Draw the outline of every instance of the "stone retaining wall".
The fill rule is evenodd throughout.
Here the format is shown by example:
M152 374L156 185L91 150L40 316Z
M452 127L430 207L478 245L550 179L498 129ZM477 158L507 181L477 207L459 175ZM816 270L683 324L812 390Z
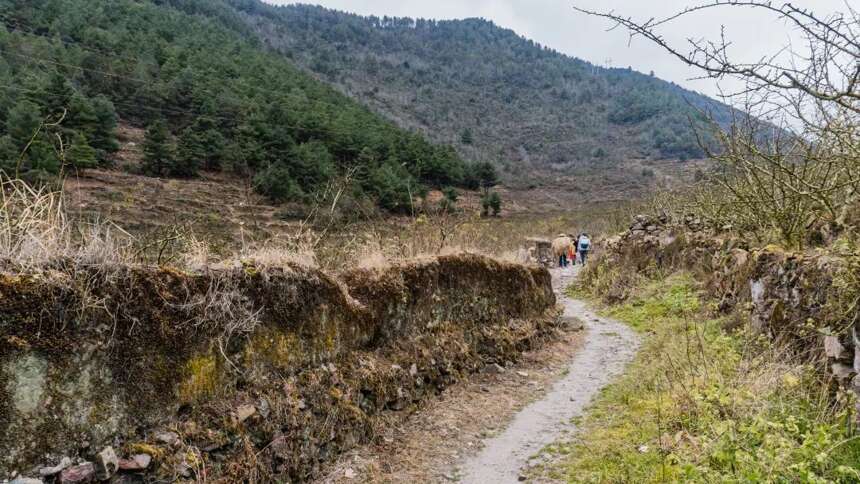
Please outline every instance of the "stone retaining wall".
M361 442L371 440L393 411L414 407L428 396L487 364L516 360L520 353L552 335L556 323L554 298L548 271L460 254L370 271L351 271L337 278L299 265L277 270L259 270L250 265L231 271L191 275L168 269L114 268L65 268L28 275L0 275L0 479L15 472L33 476L41 466L58 464L67 457L76 469L108 446L121 456L151 456L146 469L160 478L172 479L205 471L209 481L239 482L254 474L258 480L305 480L313 476L321 464Z
M705 230L700 222L691 218L674 225L656 218L638 216L628 231L605 242L603 257L585 277L585 283L596 283L597 278L614 270L614 280L605 283L607 299L625 299L625 281L635 280L636 275L656 271L686 270L694 272L705 285L707 293L718 302L718 311L748 316L752 329L792 349L792 355L818 365L840 382L860 393L860 342L856 336L860 318L860 255L845 248L832 247L795 252L771 245L755 249L743 239L713 230Z

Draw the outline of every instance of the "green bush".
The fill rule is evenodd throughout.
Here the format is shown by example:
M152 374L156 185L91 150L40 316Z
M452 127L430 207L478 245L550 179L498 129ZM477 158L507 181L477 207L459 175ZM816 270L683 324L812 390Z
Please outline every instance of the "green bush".
M276 202L301 201L305 200L305 194L298 183L292 176L290 168L285 164L281 162L276 162L258 173L254 178L254 186L257 191Z
M496 191L486 191L481 198L482 212L482 216L488 216L492 213L493 216L498 216L501 211L502 203L501 196Z
M413 208L413 204L411 192L414 181L406 170L401 166L389 162L382 165L373 171L369 177L368 190L375 195L379 206L392 212L409 213Z
M481 188L489 188L495 186L500 181L496 167L492 163L486 162L479 162L467 165L465 169L464 187L474 190Z

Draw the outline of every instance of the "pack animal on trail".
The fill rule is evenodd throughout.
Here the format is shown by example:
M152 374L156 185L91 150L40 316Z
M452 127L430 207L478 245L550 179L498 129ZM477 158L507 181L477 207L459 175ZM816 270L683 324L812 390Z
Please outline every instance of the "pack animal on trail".
M568 263L568 253L574 250L573 239L565 234L560 235L552 241L552 251L557 260L560 267L565 267Z

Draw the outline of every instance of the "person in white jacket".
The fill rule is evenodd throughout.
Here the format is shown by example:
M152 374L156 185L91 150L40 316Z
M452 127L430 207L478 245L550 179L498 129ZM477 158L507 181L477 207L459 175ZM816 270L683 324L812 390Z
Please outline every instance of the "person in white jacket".
M577 245L577 250L579 254L580 261L583 266L585 266L587 261L587 256L591 249L591 242L589 236L584 233L578 238Z

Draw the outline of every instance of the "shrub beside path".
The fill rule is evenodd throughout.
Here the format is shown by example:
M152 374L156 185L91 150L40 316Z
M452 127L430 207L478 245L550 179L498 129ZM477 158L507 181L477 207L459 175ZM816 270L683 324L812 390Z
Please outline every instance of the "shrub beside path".
M611 319L600 317L589 310L585 302L572 299L565 294L565 288L573 282L579 270L577 266L572 268L552 270L553 286L559 301L564 307L564 316L580 319L584 324L586 332L583 346L569 363L567 374L555 384L543 398L529 405L517 414L505 431L486 441L482 450L475 456L465 461L461 467L460 482L470 484L494 483L499 484L518 482L530 458L540 452L542 448L558 440L562 435L577 431L572 419L583 415L587 407L597 393L623 371L626 365L634 358L641 340L627 325Z

